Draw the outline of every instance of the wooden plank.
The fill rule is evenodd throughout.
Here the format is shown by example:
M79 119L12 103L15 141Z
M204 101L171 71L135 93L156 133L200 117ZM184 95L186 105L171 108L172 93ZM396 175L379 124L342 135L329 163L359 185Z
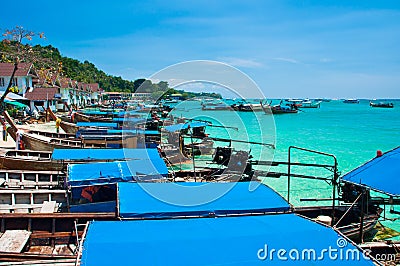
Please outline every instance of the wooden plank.
M31 239L46 238L63 238L72 237L76 237L76 233L74 232L57 232L53 233L49 232L33 232L31 235ZM83 232L79 230L78 235L80 238L83 234Z
M40 170L36 171L32 170L22 170L4 169L0 169L0 173L11 173L22 174L20 173L29 174L39 174L37 175L44 174L48 175L52 174L56 175L60 173L60 171L56 171L52 170L48 171L49 170Z
M50 189L1 189L0 192L0 194L28 194L32 193L37 194L66 194L66 192L65 190L55 189L54 190Z
M41 208L42 206L42 204L11 204L9 205L0 205L0 210L11 210L22 209L26 209Z
M74 252L76 248L76 245L72 244L65 244L63 245L55 245L55 247L53 253L53 254L62 255L74 255Z
M26 230L8 230L1 236L0 241L0 252L13 252L20 253L23 249L27 242L31 234L32 233Z
M106 213L102 212L104 213L49 213L51 214L43 213L28 213L22 214L12 213L8 213L0 214L0 218L7 219L12 219L19 218L17 219L26 218L36 218L41 219L45 218L70 219L78 218L95 219L110 219L112 220L116 218L116 214L114 212L110 212Z
M53 213L55 212L56 202L54 201L44 201L41 209L40 213Z

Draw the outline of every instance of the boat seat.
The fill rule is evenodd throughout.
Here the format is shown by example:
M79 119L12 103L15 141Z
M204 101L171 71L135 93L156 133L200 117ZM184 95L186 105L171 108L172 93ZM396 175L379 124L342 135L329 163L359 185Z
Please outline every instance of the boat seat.
M56 206L56 201L44 201L42 207L40 211L40 213L54 213Z
M18 253L22 252L23 249L29 239L31 232L30 232L26 230L7 230L0 238L0 252L13 252Z

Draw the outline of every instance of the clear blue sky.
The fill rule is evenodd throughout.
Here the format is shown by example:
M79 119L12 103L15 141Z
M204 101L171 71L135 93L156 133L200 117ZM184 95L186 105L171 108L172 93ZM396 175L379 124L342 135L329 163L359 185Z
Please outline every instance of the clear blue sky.
M88 60L107 73L133 80L140 77L147 77L165 67L187 60L215 60L225 62L238 68L255 80L267 97L395 98L400 98L400 0L328 0L254 1L250 0L202 1L168 0L150 1L112 1L108 0L86 1L20 1L3 1L0 28L5 29L20 25L30 30L44 32L47 38L44 44L50 44L58 48L62 54L82 61Z

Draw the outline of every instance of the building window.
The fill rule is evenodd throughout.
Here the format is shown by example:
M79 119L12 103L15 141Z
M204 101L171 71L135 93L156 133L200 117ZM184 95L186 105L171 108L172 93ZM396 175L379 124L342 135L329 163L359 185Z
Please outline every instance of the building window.
M18 86L18 78L13 78L12 85L13 86Z
M5 81L3 77L1 77L0 80L0 87L4 87L5 85Z

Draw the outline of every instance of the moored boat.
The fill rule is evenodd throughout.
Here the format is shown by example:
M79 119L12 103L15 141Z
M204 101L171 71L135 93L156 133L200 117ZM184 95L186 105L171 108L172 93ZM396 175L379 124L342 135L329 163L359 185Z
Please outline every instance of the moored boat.
M347 99L343 100L343 103L356 104L360 103L359 102L359 100L357 99Z
M265 113L270 114L289 114L298 113L298 109L295 106L291 105L275 105L273 106L269 106L270 110L269 112L268 108L264 108Z
M262 104L255 104L245 103L243 104L235 104L231 105L232 109L236 111L249 112L263 111Z
M113 121L112 117L95 116L89 115L84 114L79 112L75 112L73 115L73 119L78 122L111 122Z
M393 108L394 106L394 104L393 103L383 102L376 103L372 102L370 102L370 106L372 107L385 108Z
M0 169L27 170L50 171L61 171L63 167L63 163L52 160L52 152L44 151L18 150L4 150L0 155Z
M303 101L299 107L300 108L320 108L321 101L316 101L306 100L308 101Z
M76 134L77 130L78 132L79 127L75 124L71 122L63 121L63 119L60 123L60 127L67 133ZM56 121L58 118L53 112L50 107L49 109L48 107L48 112L51 118Z

